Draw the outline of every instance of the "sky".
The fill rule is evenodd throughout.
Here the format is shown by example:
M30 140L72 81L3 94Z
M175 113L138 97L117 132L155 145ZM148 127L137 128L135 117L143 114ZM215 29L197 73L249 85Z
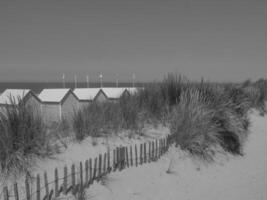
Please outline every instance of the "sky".
M114 81L117 75L121 81L131 80L131 76L135 72L137 81L145 81L160 80L168 73L174 72L182 74L190 79L199 80L203 77L208 80L215 81L241 81L249 78L253 80L260 78L267 78L267 0L261 0L47 0L43 1L35 0L0 0L0 82L7 81L60 81L64 72L67 80L72 80L75 73L80 81L86 80L86 74L93 81L98 79L99 73L103 73L104 81Z

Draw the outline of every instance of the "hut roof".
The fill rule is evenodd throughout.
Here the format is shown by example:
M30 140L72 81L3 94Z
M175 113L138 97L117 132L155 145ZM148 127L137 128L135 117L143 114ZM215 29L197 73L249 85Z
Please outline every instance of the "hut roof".
M58 88L60 89L43 89L39 95L38 97L39 97L42 102L47 102L60 103L71 90L68 88L69 89L62 88Z
M127 88L127 89L131 95L137 93L139 88L133 87L129 88Z
M76 95L79 100L90 100L88 101L94 100L94 99L101 90L100 88L75 88L77 89L73 89L75 90L73 91L75 95Z
M122 95L126 90L126 88L101 88L108 98L113 99L117 99L121 97Z
M7 105L16 104L16 106L19 102L19 100L23 100L31 91L30 89L7 89L1 94L0 99L0 104L9 104Z

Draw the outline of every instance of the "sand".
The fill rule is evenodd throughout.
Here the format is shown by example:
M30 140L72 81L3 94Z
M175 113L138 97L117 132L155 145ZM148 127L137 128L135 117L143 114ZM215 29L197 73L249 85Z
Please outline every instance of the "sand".
M250 116L252 124L250 135L244 149L244 156L233 156L221 154L217 155L215 163L206 165L191 157L184 152L174 147L170 148L169 152L158 161L159 162L144 165L141 167L127 169L121 172L117 172L108 176L104 184L99 183L94 185L85 192L90 199L99 200L151 200L199 200L203 199L208 200L226 200L260 200L267 199L267 120L267 116L261 117L254 111ZM167 172L170 167L169 174Z
M255 111L249 115L251 122L250 133L247 141L244 147L244 156L233 156L223 153L216 156L215 163L210 164L206 164L192 157L178 148L171 147L167 153L156 162L123 170L123 171L109 174L103 182L96 183L86 190L87 199L100 200L163 200L175 200L179 199L186 200L212 200L216 199L229 200L260 200L267 199L267 116L262 117ZM112 137L107 141L104 139L98 139L98 145L93 146L91 137L80 143L70 143L65 151L57 155L56 154L54 159L39 160L37 166L33 169L33 173L41 173L45 170L52 174L55 167L62 167L73 163L77 164L81 161L96 156L101 152L105 152L108 145L111 149L119 145L126 145L138 143L160 136L161 132L168 133L165 128L157 130L153 129L147 130L147 135L139 138L130 139L122 135L121 137ZM67 199L74 199L71 195Z

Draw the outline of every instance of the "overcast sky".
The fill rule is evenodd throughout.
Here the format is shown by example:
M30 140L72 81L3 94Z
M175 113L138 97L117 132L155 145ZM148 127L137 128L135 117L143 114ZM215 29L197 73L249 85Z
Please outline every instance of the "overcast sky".
M199 79L203 77L210 80L227 81L239 81L247 78L256 79L262 77L267 79L267 0L261 0L125 0L32 0L0 0L0 81L53 81L60 80L61 74L65 72L67 80L72 80L75 73L81 81L85 79L87 73L93 81L101 71L105 80L112 80L119 74L120 79L126 81L130 78L134 71L138 80L142 81L160 79L168 72L176 72L181 73L191 79Z

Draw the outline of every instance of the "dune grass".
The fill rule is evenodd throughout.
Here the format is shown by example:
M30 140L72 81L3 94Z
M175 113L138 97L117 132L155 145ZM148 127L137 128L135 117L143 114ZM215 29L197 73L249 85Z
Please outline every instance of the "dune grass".
M31 158L34 156L45 156L50 155L52 151L49 145L48 141L48 137L46 137L46 130L41 117L33 108L26 105L20 100L17 106L13 100L11 105L5 105L2 109L0 113L0 169L3 174L7 174L12 173L16 171L20 172L27 171L32 164L33 160Z
M137 102L132 98L136 97L123 97L117 102L103 102L101 103L93 102L88 106L81 109L76 112L73 117L73 127L76 139L79 141L83 140L85 137L90 136L96 137L103 136L107 136L111 134L115 134L122 130L133 130L138 134L142 128L142 124L140 119L142 115L138 111Z
M75 114L74 121L74 125L77 139L81 140L88 135L96 136L104 132L117 132L124 129L131 129L137 132L146 124L153 124L151 125L163 124L171 129L172 141L183 149L195 155L203 158L210 161L215 153L215 147L221 146L224 150L233 154L241 155L243 147L249 132L249 125L248 112L253 108L258 109L262 115L266 112L265 105L266 94L263 88L263 83L252 83L250 80L240 84L228 83L215 83L202 81L200 82L192 82L181 76L176 74L170 74L161 82L155 82L147 84L145 88L136 94L129 97L124 97L116 103L93 104Z
M63 132L74 132L75 137L78 141L82 141L85 137L90 136L96 137L103 136L107 136L111 134L126 130L134 134L142 134L142 130L147 124L156 126L162 124L170 128L171 134L172 142L179 146L184 150L189 151L192 155L200 157L206 160L211 161L216 151L216 147L221 147L226 151L238 155L242 155L243 147L249 132L249 125L248 112L253 108L259 110L262 115L266 114L265 103L267 94L266 89L267 81L261 80L254 82L248 81L239 84L227 83L218 83L206 82L202 80L199 82L193 82L176 74L169 74L163 81L147 84L145 88L130 96L123 96L118 102L107 102L101 103L93 102L88 106L76 111L71 125L62 122L54 131L43 123L41 115L33 111L22 102L17 105L8 106L6 105L0 115L0 166L2 172L9 173L13 170L24 171L28 169L32 163L32 157L37 156L46 156L51 154L52 150L49 141L50 136L46 135L48 131L51 134L60 130Z

